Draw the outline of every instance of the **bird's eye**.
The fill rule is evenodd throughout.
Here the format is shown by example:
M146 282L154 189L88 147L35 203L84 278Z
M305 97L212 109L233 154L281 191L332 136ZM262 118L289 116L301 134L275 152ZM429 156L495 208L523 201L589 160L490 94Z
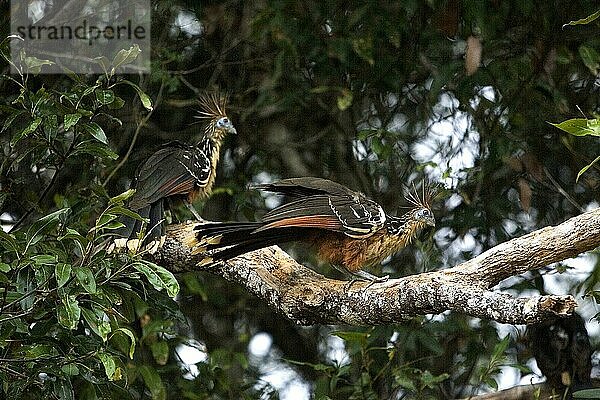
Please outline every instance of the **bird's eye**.
M227 117L223 117L217 121L217 125L218 127L222 127L226 126L229 122L228 118Z
M419 216L425 218L430 217L431 215L429 210L427 209L421 209L419 212Z

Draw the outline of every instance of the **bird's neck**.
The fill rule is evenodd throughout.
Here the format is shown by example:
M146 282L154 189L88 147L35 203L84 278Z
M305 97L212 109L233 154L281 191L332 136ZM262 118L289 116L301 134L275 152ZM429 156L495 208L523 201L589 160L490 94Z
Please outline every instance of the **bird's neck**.
M410 228L411 224L410 223L411 219L410 217L411 213L407 213L399 217L393 216L388 215L386 219L385 226L389 234L399 236L403 236L407 234L411 235Z
M208 182L204 190L206 193L210 193L216 177L216 168L219 160L220 154L220 150L222 143L222 138L220 135L215 138L213 135L209 136L205 135L201 141L196 146L207 156L210 161L211 168L210 166L211 173L210 173Z

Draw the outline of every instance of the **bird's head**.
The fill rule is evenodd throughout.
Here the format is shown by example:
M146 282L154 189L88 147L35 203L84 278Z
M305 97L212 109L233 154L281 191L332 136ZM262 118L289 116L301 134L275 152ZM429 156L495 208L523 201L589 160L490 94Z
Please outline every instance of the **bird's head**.
M199 101L200 109L196 118L208 121L205 130L205 135L211 139L216 140L221 140L228 134L236 134L237 132L232 122L226 113L226 108L228 100L228 95L221 93L207 93L200 96Z
M435 219L433 213L429 208L425 207L418 207L413 209L412 210L412 219L417 222L423 226L430 226L435 227Z
M423 228L427 226L435 227L435 219L430 204L437 194L437 190L429 184L423 182L420 194L413 184L413 191L408 191L405 197L407 201L411 204L410 218L419 228Z

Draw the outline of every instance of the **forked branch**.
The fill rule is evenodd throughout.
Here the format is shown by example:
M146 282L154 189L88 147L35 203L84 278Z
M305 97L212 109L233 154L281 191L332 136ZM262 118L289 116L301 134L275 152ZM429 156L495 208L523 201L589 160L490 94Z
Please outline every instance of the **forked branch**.
M169 228L167 242L156 258L159 263L174 273L197 270L205 270L241 284L250 292L267 302L270 307L301 325L323 324L378 325L404 321L417 315L440 313L449 310L504 323L517 324L530 324L558 316L571 314L578 304L571 295L518 297L491 289L506 278L546 266L594 249L600 245L600 207L572 218L557 226L544 228L501 244L470 260L448 269L399 278L380 283L357 282L348 288L347 282L327 278L298 263L276 246L252 252L212 267L197 266L199 256L193 256L185 243L198 223L175 224Z

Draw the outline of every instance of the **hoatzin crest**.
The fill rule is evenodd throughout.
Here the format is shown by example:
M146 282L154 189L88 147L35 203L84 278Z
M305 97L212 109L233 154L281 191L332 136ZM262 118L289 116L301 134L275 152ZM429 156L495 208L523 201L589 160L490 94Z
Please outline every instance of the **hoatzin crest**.
M237 132L226 113L227 95L212 93L200 96L199 102L200 110L197 117L206 122L203 136L199 142L194 145L176 141L169 142L162 146L138 167L132 186L136 191L128 203L128 207L150 221L146 224L128 217L122 222L126 225L116 234L121 237L114 241L115 247L126 247L131 250L139 248L141 235L144 244L150 252L156 251L164 241L166 230L164 220L164 200L181 200L190 210L197 220L201 220L200 216L191 204L196 198L206 198L211 192L215 179L220 150L224 137L230 133Z
M378 278L361 269L379 263L408 244L423 227L436 225L430 204L434 192L424 188L421 197L416 193L408 195L407 199L411 204L411 209L401 217L389 216L378 203L369 199L361 193L353 191L340 184L321 178L306 177L286 179L272 183L253 186L260 189L288 196L291 200L267 213L260 222L207 223L196 227L197 233L193 243L188 243L196 254L207 254L200 264L206 264L229 259L250 251L277 244L294 241L306 242L315 247L320 258L358 277L373 281L384 280L388 277Z

